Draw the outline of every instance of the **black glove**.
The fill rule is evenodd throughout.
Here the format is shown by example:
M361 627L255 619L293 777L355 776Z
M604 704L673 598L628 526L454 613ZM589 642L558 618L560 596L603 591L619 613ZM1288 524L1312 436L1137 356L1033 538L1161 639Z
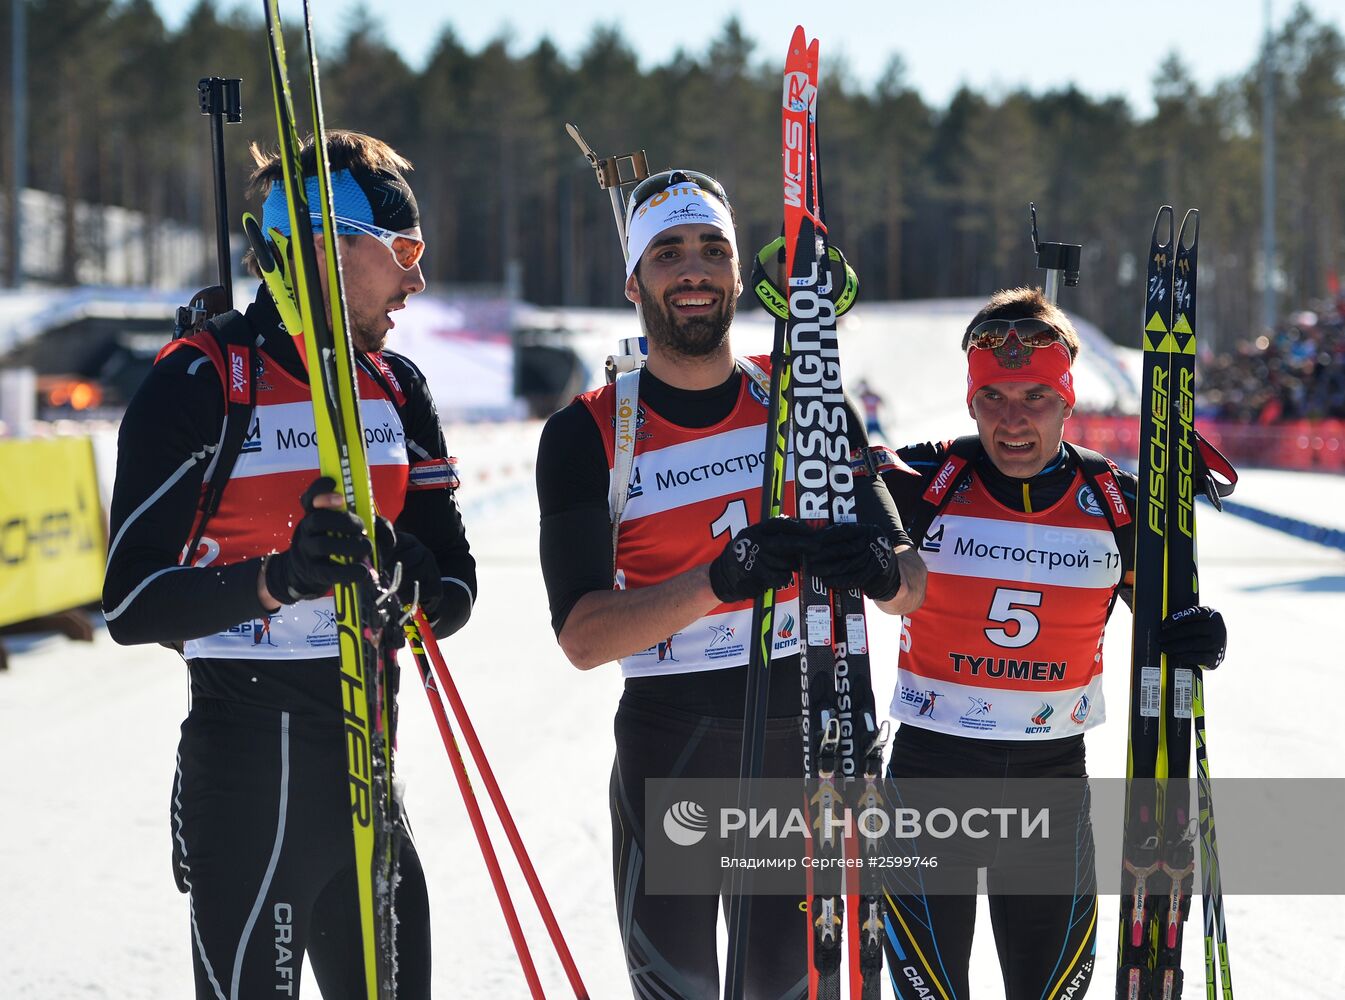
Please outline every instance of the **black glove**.
M886 601L895 596L901 585L900 571L892 543L883 529L873 525L854 523L840 523L826 528L817 536L817 554L808 561L807 570L833 590L849 590L857 587L875 601Z
M766 521L749 525L733 537L710 565L709 576L712 589L722 603L733 603L756 598L769 589L779 589L787 586L806 552L811 552L816 533L796 520L784 517L776 517Z
M317 509L312 504L318 495L336 491L336 482L330 477L323 476L315 480L304 493L301 502L305 514L296 525L288 551L270 554L265 567L265 586L273 597L285 604L325 596L337 583L353 583L369 579L370 571L366 561L372 556L372 547L359 518L349 510Z
M415 536L406 531L399 531L385 518L379 517L376 524L381 569L389 578L393 577L395 564L401 563L401 576L397 592L399 603L404 606L417 602L431 626L435 625L440 613L444 597L443 585L438 565L433 553Z
M1180 664L1201 666L1207 669L1215 669L1222 661L1226 652L1227 632L1220 612L1207 607L1193 606L1169 615L1160 625L1158 640L1159 651Z

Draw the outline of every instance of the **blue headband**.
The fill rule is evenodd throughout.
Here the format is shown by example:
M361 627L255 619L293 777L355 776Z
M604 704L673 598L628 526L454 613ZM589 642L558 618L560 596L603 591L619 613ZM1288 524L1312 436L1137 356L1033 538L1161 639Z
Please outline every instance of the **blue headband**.
M376 219L373 207L365 189L349 169L341 169L331 174L333 214L367 224L396 231L411 228L419 223L414 198L404 180L398 174L367 174L379 195L387 218ZM291 235L287 202L283 182L275 181L264 203L262 223L264 231L276 230L286 236ZM316 176L305 178L305 187L310 208L314 215L319 202L318 182ZM361 231L338 223L337 232L342 235L356 235ZM321 231L321 222L314 222L315 233Z

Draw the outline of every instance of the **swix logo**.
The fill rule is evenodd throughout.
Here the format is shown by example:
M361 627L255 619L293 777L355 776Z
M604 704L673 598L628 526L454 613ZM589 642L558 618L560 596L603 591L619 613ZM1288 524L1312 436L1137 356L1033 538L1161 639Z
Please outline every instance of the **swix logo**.
M1100 477L1098 481L1115 516L1117 524L1121 525L1129 523L1130 517L1119 485L1114 477L1109 473Z
M230 377L230 390L229 394L230 402L246 403L248 394L248 381L247 358L246 352L239 348L231 346L229 359Z
M381 353L369 354L369 358L393 389L395 394L402 395L403 393L398 380L392 370L383 357Z
M950 458L942 466L931 482L925 493L925 499L935 503L954 480L963 463L958 458Z

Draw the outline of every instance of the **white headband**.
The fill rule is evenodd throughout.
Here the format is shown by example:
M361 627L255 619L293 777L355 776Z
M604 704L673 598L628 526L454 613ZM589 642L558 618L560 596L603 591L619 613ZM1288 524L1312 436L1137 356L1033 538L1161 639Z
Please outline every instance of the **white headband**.
M688 181L674 185L650 198L635 211L627 227L628 256L626 270L628 279L634 271L643 253L656 238L668 229L685 224L706 224L718 229L736 250L736 236L730 212L727 206L711 193Z

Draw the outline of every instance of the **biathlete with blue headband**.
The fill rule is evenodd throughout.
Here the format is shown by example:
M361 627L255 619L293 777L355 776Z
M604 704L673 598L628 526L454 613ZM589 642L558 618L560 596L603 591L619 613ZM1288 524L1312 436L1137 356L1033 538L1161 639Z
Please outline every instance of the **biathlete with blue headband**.
M625 685L614 723L616 749L610 782L613 871L617 916L634 997L664 1000L719 996L716 931L719 895L653 895L645 892L649 839L662 833L644 828L647 779L737 778L742 751L744 703L753 603L768 587L776 590L776 633L772 662L764 777L802 779L797 570L806 553L812 570L832 585L861 588L890 614L907 613L919 605L924 573L877 474L860 478L858 521L815 533L791 516L761 522L762 451L766 433L770 357L734 358L729 337L742 282L732 213L722 187L706 174L677 170L651 176L634 190L628 207L626 295L640 310L649 348L644 369L578 397L548 420L541 437L536 470L541 517L540 552L554 630L566 658L581 671L619 661ZM807 997L809 929L801 898L761 895L754 900L748 936L747 995L758 1000ZM864 425L852 407L848 417L854 434ZM792 479L784 500L787 514L794 512ZM898 553L880 560L874 550Z
M1014 288L996 293L967 325L961 344L967 360L965 401L978 433L960 439L872 451L884 480L928 567L927 600L905 623L891 716L898 721L889 764L889 800L924 816L956 804L957 810L1050 807L1049 834L1035 836L1020 823L972 822L950 838L929 836L899 845L905 857L938 859L937 868L914 866L890 871L887 922L888 967L897 998L967 999L979 869L985 869L990 915L1007 1000L1080 1000L1096 969L1097 895L1083 733L1104 720L1102 641L1116 597L1132 602L1136 476L1063 439L1075 401L1073 365L1081 344L1069 317L1037 288ZM1223 659L1227 635L1219 612L1196 606L1172 615L1161 625L1160 648L1181 663L1212 668Z
M396 312L426 286L419 266L424 245L406 160L378 139L350 131L327 132L334 210L371 478L381 529L373 542L330 478L319 478L311 395L304 363L264 283L245 312L164 348L122 420L103 605L110 634L120 644L173 644L187 661L192 705L182 726L170 807L173 868L179 889L188 895L196 998L298 996L305 954L326 999L365 997L332 586L367 570L363 562L378 543L385 568L401 563L401 600L417 595L437 635L448 636L468 621L476 591L476 571L455 497L458 481L428 386L411 360L384 349ZM425 878L398 799L399 878L395 895L398 1000L430 998L430 923ZM264 197L263 226L286 242L290 228L279 158L254 146L253 190ZM246 403L250 386L255 395L246 434L229 456L228 415ZM310 203L317 205L316 156L310 139L301 152ZM203 509L219 462L233 464L222 491Z

